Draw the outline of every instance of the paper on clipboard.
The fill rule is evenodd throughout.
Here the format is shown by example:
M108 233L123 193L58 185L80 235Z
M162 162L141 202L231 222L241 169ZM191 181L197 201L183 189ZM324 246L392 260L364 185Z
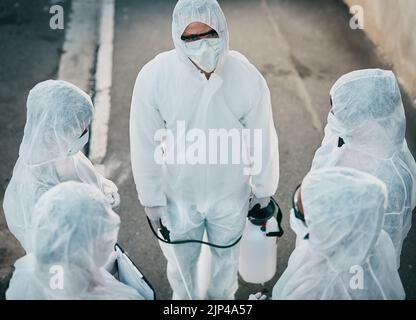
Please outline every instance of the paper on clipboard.
M117 255L117 261L118 275L119 281L137 290L139 294L143 296L145 300L155 300L155 293L152 287L147 281L143 275L120 246L116 244L115 248Z

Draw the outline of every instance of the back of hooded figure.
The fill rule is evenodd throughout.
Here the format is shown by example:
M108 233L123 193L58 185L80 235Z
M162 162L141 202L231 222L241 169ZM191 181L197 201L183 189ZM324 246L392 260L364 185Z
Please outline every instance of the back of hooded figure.
M88 159L80 151L88 141L88 127L92 119L93 111L93 105L89 96L78 88L68 82L48 80L38 84L30 91L27 101L27 119L24 131L24 136L19 151L19 157L15 165L12 178L5 193L3 206L8 227L13 234L20 242L26 252L31 252L29 239L32 228L32 218L34 205L41 195L52 187L63 181L74 180L94 185L109 194L117 194L117 187L111 182L95 172L94 168Z
M353 169L341 167L332 167L309 172L303 181L301 188L303 210L310 238L302 242L294 251L290 257L287 268L273 289L273 299L405 299L405 294L395 265L395 251L390 238L382 229L384 218L384 212L387 201L387 192L385 184L378 179L366 173Z
M331 90L332 109L328 116L328 123L325 129L325 137L313 160L312 169L316 169L328 166L345 166L355 168L369 173L381 179L386 185L388 189L388 203L384 225L384 229L392 239L396 250L397 265L400 266L400 257L402 244L411 226L412 211L416 204L416 163L407 146L405 138L406 121L399 88L395 77L392 72L376 69L371 69L352 72L341 77L334 85ZM338 138L342 138L345 144L338 148Z
M103 268L117 240L120 222L120 218L111 208L103 194L95 187L85 184L71 181L62 183L52 188L41 196L35 207L34 222L35 230L32 234L32 252L17 261L6 297L8 299L34 299L38 300L51 299L144 299L141 295L133 289L119 282Z

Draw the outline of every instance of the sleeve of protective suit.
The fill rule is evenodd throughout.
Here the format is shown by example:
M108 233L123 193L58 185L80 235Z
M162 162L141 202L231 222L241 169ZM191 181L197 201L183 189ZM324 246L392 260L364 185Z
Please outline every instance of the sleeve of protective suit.
M112 181L107 179L98 172L88 158L80 151L75 155L69 158L55 162L55 167L62 181L74 180L97 186L103 193L106 197L109 203L113 208L119 206L120 202L120 198L117 186Z
M274 123L272 111L270 91L264 78L260 75L259 87L255 89L258 90L258 97L257 102L248 113L244 116L243 123L247 129L256 130L261 130L261 141L260 148L255 139L250 145L250 156L254 160L252 168L251 183L252 191L257 198L268 197L272 196L276 191L279 180L279 160L278 139ZM251 132L252 141L255 135ZM260 154L255 153L261 150Z
M142 69L139 74L136 81L133 93L130 117L130 142L131 158L133 174L139 199L142 205L147 207L166 206L166 198L164 190L162 171L162 166L155 161L154 156L156 149L160 146L155 142L154 137L157 130L164 128L164 122L160 114L154 99L155 95L155 73L150 69L151 62Z

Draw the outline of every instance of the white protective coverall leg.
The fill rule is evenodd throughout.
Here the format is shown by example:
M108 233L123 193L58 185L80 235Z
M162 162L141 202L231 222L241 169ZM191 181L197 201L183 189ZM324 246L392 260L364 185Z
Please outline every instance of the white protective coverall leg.
M121 283L103 268L117 240L120 222L120 218L112 209L102 192L97 188L88 184L71 181L62 183L53 187L42 195L35 206L33 222L35 227L32 237L32 252L15 262L15 270L6 294L6 299L42 300L60 299L68 300L79 299L84 300L113 299L144 299L136 290Z
M378 69L357 70L342 76L331 89L332 109L328 116L328 123L325 129L325 136L321 147L317 150L312 165L312 170L328 166L346 166L367 172L381 179L386 185L389 193L384 228L392 239L396 250L398 268L400 264L400 258L403 241L406 237L411 226L412 212L416 205L416 163L408 148L405 137L406 125L406 120L399 88L396 78L392 72ZM338 147L339 136L346 142L342 147Z
M369 174L347 167L329 167L309 172L300 188L304 215L310 238L301 242L291 254L287 268L276 284L273 290L273 299L323 299L327 300L344 299L405 299L405 293L396 267L394 246L388 234L382 229L387 201L387 190L384 182Z
M248 200L251 192L258 198L273 196L277 188L279 173L278 141L273 119L269 89L264 79L254 66L240 53L229 50L229 40L227 24L222 11L216 0L179 0L173 12L172 32L175 49L160 54L143 67L137 78L133 94L130 124L131 158L134 178L141 204L146 207L168 206L167 221L172 240L193 239L201 240L206 229L209 241L221 245L227 245L235 241L242 234L247 214ZM191 22L203 22L218 32L222 45L219 62L215 71L208 80L193 64L185 53L185 43L181 38L183 31ZM201 247L195 244L161 246L168 260L168 277L174 292L174 298L187 299L196 297L196 275L195 268ZM217 299L233 299L237 286L237 270L239 249L237 245L228 249L213 249L210 282L206 298ZM244 172L247 167L242 161L232 162L230 155L235 155L231 146L217 145L214 150L210 149L212 140L206 143L205 152L199 152L196 161L188 161L195 151L192 147L204 145L203 139L210 136L210 132L239 132L244 129L261 131L261 140L255 144L240 136L241 153L249 158L255 148L261 146L260 159L256 164L262 166L259 173L253 172L254 160L248 165L249 173ZM156 133L165 130L172 134L174 142L166 141L163 146L164 163L160 164L155 161L154 155L156 150L162 150L160 143L154 139ZM229 160L221 163L218 158L217 152L224 156ZM180 131L182 124L186 130Z
M98 173L90 162L81 151L83 147L88 141L88 127L91 122L93 114L93 105L89 96L74 85L63 81L48 80L38 84L30 91L27 102L27 118L22 142L19 151L19 157L15 165L12 178L6 190L3 205L8 228L19 241L27 253L30 252L30 241L28 241L32 227L32 218L34 205L43 193L61 182L71 180L88 183L97 187L105 194L109 202L114 206L119 205L119 196L115 184Z

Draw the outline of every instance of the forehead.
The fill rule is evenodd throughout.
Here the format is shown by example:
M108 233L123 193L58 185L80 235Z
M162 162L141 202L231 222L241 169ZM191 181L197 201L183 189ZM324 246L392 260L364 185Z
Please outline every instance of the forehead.
M208 32L213 29L208 25L204 23L200 22L192 22L186 27L183 33L183 35L199 34L207 32Z

